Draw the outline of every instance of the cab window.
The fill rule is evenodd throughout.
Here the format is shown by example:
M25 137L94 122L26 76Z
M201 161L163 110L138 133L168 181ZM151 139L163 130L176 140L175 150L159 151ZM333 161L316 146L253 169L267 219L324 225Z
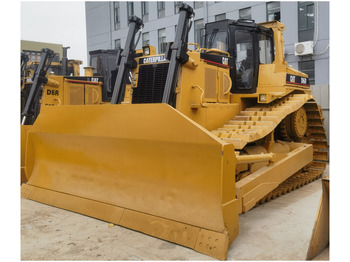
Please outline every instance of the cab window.
M263 34L259 34L258 36L259 42L259 60L260 64L271 64L273 61L273 51L272 38Z
M239 30L235 32L236 52L236 74L237 88L242 89L251 89L253 84L254 67L253 50L253 42L252 35L249 31Z
M102 59L100 55L95 55L91 56L91 63L90 63L93 68L94 68L93 73L94 71L94 75L102 74Z
M228 52L227 31L222 31L214 30L213 32L207 35L206 34L205 47L209 49L214 48L218 49L222 51Z

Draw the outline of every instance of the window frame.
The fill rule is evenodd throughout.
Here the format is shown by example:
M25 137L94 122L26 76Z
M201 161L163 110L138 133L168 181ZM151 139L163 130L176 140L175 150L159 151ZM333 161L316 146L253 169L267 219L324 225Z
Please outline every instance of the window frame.
M166 48L165 49L166 37L166 28L161 28L159 29L158 30L158 52L159 54L164 53ZM160 36L161 32L163 33L164 31L164 36ZM163 43L163 47L162 45Z
M178 14L179 13L179 9L180 5L184 2L182 1L174 1L174 14Z
M215 20L216 22L221 21L226 19L226 13L223 13L215 15ZM223 17L225 18L220 18Z
M148 22L149 20L149 2L147 1L143 1L142 0L141 5L142 21L144 22Z
M128 25L130 23L129 21L129 17L134 15L135 11L134 13L134 2L130 1L128 1L127 4L127 21ZM129 6L133 6L130 8L132 8L132 12L131 12L132 14L129 13L130 9L129 10Z
M280 16L281 12L280 1L276 1L272 2L267 2L266 5L266 20L269 21L273 21L275 20L280 21L281 17ZM278 11L279 12L271 11L272 10L274 9L272 8L268 9L270 8L268 7L272 5L273 4L278 4ZM269 15L274 15L274 19L276 15L274 14L279 13L279 19L277 19L269 20ZM276 7L273 8L276 8L277 9Z
M194 1L194 9L202 8L204 5L204 1Z
M118 2L113 2L114 18L114 30L119 30L120 28L120 3Z
M165 16L165 1L158 1L157 4L157 15L158 19L164 18ZM163 9L160 9L161 8Z
M149 32L144 32L146 33L142 33L142 46L149 45L150 45L150 41ZM148 39L146 40L145 39L146 34L148 37ZM146 42L147 41L149 42L145 44L145 40Z
M245 8L239 9L239 19L244 19L251 20L252 18L251 7L249 7ZM249 18L248 18L242 17L244 16L240 13L244 12L242 11L246 11L249 10Z
M309 41L313 41L314 37L315 24L315 6L314 2L307 1L309 2L298 2L298 41L300 42ZM306 26L301 26L301 17L303 17L304 23L305 21ZM301 8L306 8L305 13L303 16L301 13ZM307 12L310 7L312 7L312 13ZM313 17L312 19L308 19L308 17ZM312 14L312 16L310 15L308 14Z

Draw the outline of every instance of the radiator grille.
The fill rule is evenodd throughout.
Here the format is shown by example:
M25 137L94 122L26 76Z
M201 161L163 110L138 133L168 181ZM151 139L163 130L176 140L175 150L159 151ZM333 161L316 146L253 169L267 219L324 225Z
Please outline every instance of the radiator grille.
M163 94L168 71L169 63L162 63L156 64L143 65L139 67L138 86L133 90L132 101L133 104L146 103L161 103L162 101Z

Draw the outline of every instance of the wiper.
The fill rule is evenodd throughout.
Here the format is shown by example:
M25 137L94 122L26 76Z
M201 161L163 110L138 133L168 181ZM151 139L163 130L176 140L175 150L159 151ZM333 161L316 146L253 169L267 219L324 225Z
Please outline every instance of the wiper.
M212 48L213 44L213 40L215 39L216 35L219 30L218 29L214 29L212 33L213 34L210 34L208 46L209 49Z

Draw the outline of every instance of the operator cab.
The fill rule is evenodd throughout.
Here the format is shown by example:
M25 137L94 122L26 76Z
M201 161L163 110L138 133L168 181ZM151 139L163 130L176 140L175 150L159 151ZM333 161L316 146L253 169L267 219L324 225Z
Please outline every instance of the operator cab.
M257 88L259 65L262 64L271 64L274 60L274 53L273 30L270 28L266 28L255 23L254 20L227 20L205 24L204 48L210 49L215 48L229 53L234 60L233 66L230 73L232 84L231 93L255 93Z
M103 102L109 102L111 99L119 67L121 56L122 49L100 50L89 51L90 59L90 66L94 68L93 75L103 77L102 98Z

